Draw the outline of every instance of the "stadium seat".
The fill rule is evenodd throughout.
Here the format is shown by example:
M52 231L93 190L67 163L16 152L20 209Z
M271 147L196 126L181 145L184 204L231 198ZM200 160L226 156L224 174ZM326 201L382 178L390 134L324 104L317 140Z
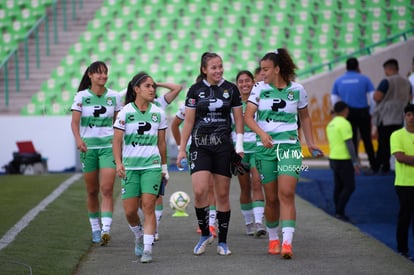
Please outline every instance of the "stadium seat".
M39 106L34 103L28 103L28 104L24 106L21 110L21 115L31 116L38 115L42 115L45 113L45 109L44 106Z
M225 1L213 0L207 2L200 0L191 1L175 0L164 2L160 0L104 0L101 8L96 11L95 18L88 23L87 29L81 36L78 42L71 47L68 54L51 76L58 91L66 90L75 92L85 68L93 61L101 60L107 63L110 69L108 85L115 90L123 89L134 74L142 70L146 71L156 79L191 84L197 74L201 54L206 51L215 51L223 56L226 77L232 80L240 69L254 69L263 54L276 48L287 47L300 70L326 62L339 55L353 52L364 46L411 27L413 23L411 2L407 0L390 1L386 0L361 1L355 0L308 0L296 1L284 0L272 1L258 0L253 4L240 0ZM13 45L15 34L12 30L4 33L0 48L4 48L7 41ZM33 0L44 6L48 0ZM58 92L56 102L62 104ZM0 4L0 19L2 16L2 8ZM64 79L63 84L56 79ZM19 26L24 29L24 22Z

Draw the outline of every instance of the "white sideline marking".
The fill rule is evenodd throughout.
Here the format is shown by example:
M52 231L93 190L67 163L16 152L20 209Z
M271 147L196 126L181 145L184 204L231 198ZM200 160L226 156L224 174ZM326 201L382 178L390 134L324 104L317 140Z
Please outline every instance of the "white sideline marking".
M82 177L82 173L79 173L74 175L59 185L53 192L40 202L37 206L33 208L21 218L19 222L18 222L7 232L5 234L0 240L0 250L1 250L11 243L20 232L36 217L39 212L43 210L60 195L71 185L76 181Z

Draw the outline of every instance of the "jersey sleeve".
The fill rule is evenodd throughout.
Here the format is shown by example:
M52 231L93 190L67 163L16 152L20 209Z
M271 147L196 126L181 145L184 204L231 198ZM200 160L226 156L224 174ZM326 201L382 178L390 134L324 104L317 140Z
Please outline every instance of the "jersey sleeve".
M185 106L186 105L182 104L179 109L176 113L176 117L180 119L180 120L184 120L185 118Z
M344 142L345 141L351 139L352 139L353 134L351 124L349 123L344 123L343 127L339 127L339 130L341 134L341 136Z
M193 85L189 90L187 94L185 102L185 106L189 108L196 108L197 102L197 98L195 94L196 92L195 86Z
M390 153L393 154L397 152L404 152L403 146L402 145L401 138L399 135L400 132L398 131L394 132L393 132L390 137Z
M115 112L119 112L122 108L121 95L119 93L115 92L116 101Z
M260 93L261 89L259 83L259 82L255 84L252 89L248 99L248 102L250 102L256 105L257 106L259 105Z
M307 93L303 86L300 86L299 93L298 109L302 109L308 106L308 98Z
M239 90L236 85L233 85L233 93L231 106L234 107L241 107L242 105L241 95Z
M169 103L166 101L165 96L166 95L162 95L162 96L155 99L155 101L157 101L158 102L160 107L164 109L166 109L168 107Z
M126 110L125 106L118 114L113 125L114 128L119 129L125 131L126 117L125 118Z
M160 110L160 119L159 130L167 129L168 128L168 124L165 112L163 111L165 110Z
M82 94L83 93L79 92L74 96L74 99L71 107L71 111L77 111L81 112L82 110Z

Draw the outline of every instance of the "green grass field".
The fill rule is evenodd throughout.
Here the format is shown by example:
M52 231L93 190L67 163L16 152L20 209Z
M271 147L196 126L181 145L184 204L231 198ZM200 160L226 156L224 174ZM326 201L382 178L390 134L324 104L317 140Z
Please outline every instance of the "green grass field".
M0 250L0 274L30 274L30 269L33 274L73 274L79 262L88 252L92 244L90 240L91 236L86 207L86 195L83 177L72 185L54 201L50 204L24 229L19 233L14 241L2 250ZM32 208L34 207L47 196L64 181L73 175L71 174L54 174L38 176L0 176L0 233L1 237ZM119 184L116 184L114 198L119 194Z

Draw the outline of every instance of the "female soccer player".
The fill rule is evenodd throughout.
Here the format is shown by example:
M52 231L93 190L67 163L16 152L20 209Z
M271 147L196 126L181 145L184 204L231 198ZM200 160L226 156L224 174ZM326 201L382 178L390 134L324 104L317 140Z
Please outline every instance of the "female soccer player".
M209 210L209 202L208 195L210 178L213 177L216 203L218 226L218 242L217 251L219 255L230 255L231 252L227 244L227 235L230 218L230 206L229 197L231 173L230 168L231 157L234 150L231 136L232 124L230 115L232 111L235 119L237 138L235 153L243 153L243 123L241 97L237 86L223 79L223 62L221 57L215 53L206 52L201 56L200 74L201 80L192 85L187 93L184 125L181 134L180 149L177 158L177 165L180 166L180 160L187 157L185 149L187 142L191 134L191 143L189 153L190 170L194 195L195 211L201 231L201 237L193 251L195 255L204 254L207 244L213 242L209 230L208 218Z
M244 154L243 161L250 164L250 173L246 173L242 175L238 174L238 178L240 186L240 203L241 211L245 221L247 235L255 235L255 237L259 237L265 235L266 231L263 225L264 207L264 197L261 183L258 171L257 170L255 162L256 135L249 127L244 127ZM245 110L248 98L254 83L254 77L250 71L243 70L238 73L236 77L236 84L241 94L243 110Z
M112 125L116 116L122 105L120 97L118 93L105 87L108 77L108 69L105 63L100 61L96 61L87 68L80 83L71 108L72 114L71 128L79 151L82 165L82 169L85 181L87 194L87 204L88 214L92 232L92 242L106 245L110 239L110 231L112 222L113 206L113 188L116 174L112 149L113 130ZM99 204L99 191L102 195L101 207Z
M155 97L155 84L152 78L145 73L139 73L129 82L126 97L126 104L118 115L114 124L114 131L113 150L116 166L117 175L122 179L122 197L125 214L131 230L135 236L135 253L142 263L152 262L152 249L156 227L155 206L162 177L166 175L161 171L161 164L166 162L166 145L165 134L167 126L166 116L163 110L152 103ZM140 202L144 216L144 225L143 232L138 213Z
M292 242L296 224L295 191L302 164L302 151L298 136L298 127L297 120L299 115L303 131L309 150L319 156L323 154L314 143L312 132L312 126L307 107L307 94L303 86L293 81L296 67L286 49L281 48L273 52L267 53L260 61L262 71L263 81L255 84L249 97L245 117L245 122L257 135L256 162L265 192L265 217L269 239L268 254L281 254L283 258L288 259L293 258ZM283 236L281 251L278 233L279 219L281 224Z

